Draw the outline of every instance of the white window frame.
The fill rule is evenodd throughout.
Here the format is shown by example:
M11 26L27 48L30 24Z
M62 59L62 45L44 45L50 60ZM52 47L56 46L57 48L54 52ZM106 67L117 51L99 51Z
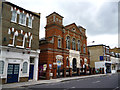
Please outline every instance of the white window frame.
M24 13L20 13L19 16L19 24L26 26L26 15Z
M15 10L12 11L12 15L11 22L12 22L16 23L17 21L17 11ZM14 17L15 20L13 20ZM14 16L14 14L15 14L15 15Z
M0 64L1 69L0 70L1 70L0 74L3 74L4 72L4 66L5 62L2 60L0 60L0 61L2 64L1 66Z
M25 74L28 72L28 62L24 62L23 64L23 68L22 73ZM25 65L27 66L24 66Z
M14 31L13 40L12 44L8 44L8 46L14 46L15 42L15 37L18 36L18 31L16 31L15 33ZM12 29L14 29L13 27Z
M29 43L29 47L31 47L31 44L33 36L31 35Z
M31 28L32 28L32 17L30 15L28 18L28 27Z

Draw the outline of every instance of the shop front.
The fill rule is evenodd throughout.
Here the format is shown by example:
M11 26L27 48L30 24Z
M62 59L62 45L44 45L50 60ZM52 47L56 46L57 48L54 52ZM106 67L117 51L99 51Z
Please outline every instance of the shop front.
M37 80L38 66L38 58L39 54L38 52L34 52L26 50L22 50L14 48L11 49L10 47L6 47L2 48L2 58L0 55L0 66L1 64L0 70L1 70L0 74L2 81L2 83L9 83L20 82L24 82L30 80ZM29 52L31 53L28 53ZM31 59L32 58L34 59Z

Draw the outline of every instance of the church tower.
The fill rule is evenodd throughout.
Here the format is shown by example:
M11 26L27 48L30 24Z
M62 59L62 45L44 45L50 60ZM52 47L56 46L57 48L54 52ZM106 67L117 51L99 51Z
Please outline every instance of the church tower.
M46 17L47 19L47 23L45 28L46 30L46 36L45 34L46 38L56 35L57 36L59 36L61 34L62 35L63 21L63 17L57 13L55 12L54 12ZM58 29L59 29L59 30L58 31Z

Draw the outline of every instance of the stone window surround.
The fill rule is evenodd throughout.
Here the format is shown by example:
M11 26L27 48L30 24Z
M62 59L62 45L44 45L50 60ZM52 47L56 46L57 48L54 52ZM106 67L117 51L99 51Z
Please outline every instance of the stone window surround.
M86 47L84 43L83 48L83 52L86 53Z
M69 48L70 46L68 48L67 44L70 45L70 36L66 36L66 47L67 49L71 49ZM67 37L69 37L69 43L67 42L68 40L67 41L68 38Z
M62 48L62 38L59 34L58 39L58 48ZM60 45L60 46L59 47L59 45Z
M26 74L28 70L28 62L25 61L23 64L23 68L22 73Z
M32 17L30 15L28 18L28 27L31 28L32 28Z
M61 48L61 40L62 39L58 38L58 48Z
M12 27L12 32L13 32L15 33L14 34L12 40L13 38L12 44L8 44L8 46L14 46L15 42L15 37L18 36L18 31L17 31L14 32L14 27L13 29ZM10 32L10 30L9 28L8 34L12 34Z
M25 26L26 26L26 15L24 13L20 13L19 16L19 24Z
M72 50L76 50L76 39L74 37L72 40Z
M23 38L23 45L21 46L17 46L15 47L24 48L25 42L25 38L29 38L28 37L29 35L30 37L30 39L29 43L29 47L31 47L31 41L33 37L32 38L32 34L31 37L30 34L32 33L29 32L27 36L27 34L26 32ZM15 37L18 36L18 31L17 31L14 32L14 27L13 29L12 27L12 32L13 32L15 33L14 34L12 40L13 38L12 44L8 44L8 46L14 46L15 41ZM10 28L8 31L8 34L11 34ZM21 35L23 31L24 30L21 30Z
M12 15L11 22L17 23L17 14L16 10L12 10ZM14 17L15 20L13 20ZM14 14L15 14L15 15L14 16Z
M16 21L11 20L11 22L17 23L17 14L21 15L19 14L21 13L25 14L26 18L25 23L27 19L27 18L31 17L32 19L33 20L34 20L34 16L31 15L33 14L28 14L27 12L26 15L24 11L20 12L20 10L18 9L15 8L17 7L11 7L11 11L14 11L15 9L16 13ZM18 23L21 25L26 26L26 22L25 24ZM30 28L32 28L32 24L31 26L27 26Z

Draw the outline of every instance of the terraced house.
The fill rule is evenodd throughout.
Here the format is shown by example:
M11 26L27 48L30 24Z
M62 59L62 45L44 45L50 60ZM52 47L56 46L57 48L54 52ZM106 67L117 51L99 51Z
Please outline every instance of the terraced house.
M114 73L120 72L120 48L113 48L109 50L111 51L110 52L111 64L112 64L111 67L111 72Z
M2 13L1 14L0 20L1 27L0 31L1 35L0 41L2 41L0 44L0 76L2 80L2 83L22 82L32 79L33 80L37 80L38 78L38 60L40 51L39 48L39 34L40 18L40 14L29 11L23 8L9 2L2 2L1 7L1 9L0 7Z
M75 75L75 74L80 75L80 73L85 72L89 66L89 59L88 55L87 44L86 29L81 26L78 26L74 23L71 24L66 26L63 25L63 16L62 16L55 12L53 12L53 13L47 16L47 23L45 27L45 38L42 38L40 41L40 47L41 51L40 55L39 72L39 77L42 78L48 79L53 78L55 78L63 76L63 77ZM82 70L81 70L82 68L87 68Z
M110 51L110 47L102 44L97 44L99 45L92 45L88 46L88 47L90 54L90 66L91 68L95 68L97 74L100 70L101 68L103 71L103 73L111 73L111 64Z

